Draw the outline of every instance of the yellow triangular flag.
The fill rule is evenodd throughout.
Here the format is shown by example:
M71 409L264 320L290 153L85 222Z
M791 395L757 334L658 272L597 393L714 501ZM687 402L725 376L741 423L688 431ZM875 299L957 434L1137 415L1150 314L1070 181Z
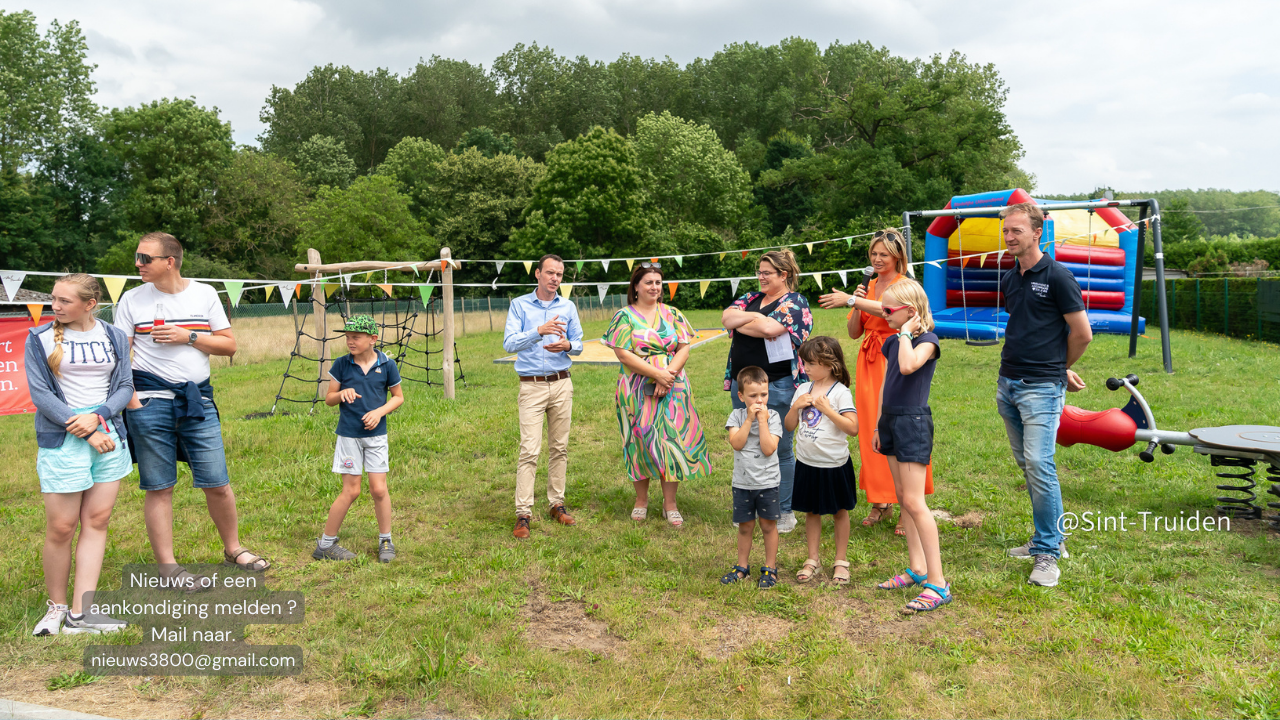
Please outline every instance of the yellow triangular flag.
M569 298L573 287L573 285L571 284L562 283L559 287L560 292L565 298Z
M273 290L275 289L273 285L266 285L262 287L264 287L265 291L264 301L269 300Z
M982 253L979 259L979 267L985 267L988 256L991 253Z
M823 289L822 280L822 272L817 272L814 276L815 281L819 288L819 289Z
M118 302L122 290L127 280L125 277L111 276L105 276L102 279L108 290L113 302Z
M812 254L813 250L813 243L809 242L811 243L805 243L805 245L807 249L809 254Z
M393 290L393 286L390 284L378 284L377 286L385 291L388 297L394 297Z
M628 268L629 272L633 269L634 263L634 259L627 259L626 261Z
M330 297L334 291L338 289L341 286L337 283L325 283L323 286L324 295L326 299Z
M721 252L718 259L722 262L727 254L728 253L723 252Z
M700 283L700 297L704 298L707 290L712 281L709 280L701 280Z
M365 274L365 282L370 282L374 273L374 271L370 271L366 273Z
M525 266L527 273L531 274L533 262L531 261L523 261L523 265Z
M26 305L33 321L33 325L38 324L42 313L43 307L43 303L37 303L35 304L28 304Z
M672 300L675 297L679 283L677 282L668 282L670 297Z

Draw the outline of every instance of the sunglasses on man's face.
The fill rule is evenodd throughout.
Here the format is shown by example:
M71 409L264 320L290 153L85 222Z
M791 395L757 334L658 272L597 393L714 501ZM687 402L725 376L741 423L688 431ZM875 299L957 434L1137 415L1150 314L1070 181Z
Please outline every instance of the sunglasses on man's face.
M135 258L136 264L147 265L151 264L155 259L164 259L173 258L176 256L154 256L138 252L139 253L135 253Z

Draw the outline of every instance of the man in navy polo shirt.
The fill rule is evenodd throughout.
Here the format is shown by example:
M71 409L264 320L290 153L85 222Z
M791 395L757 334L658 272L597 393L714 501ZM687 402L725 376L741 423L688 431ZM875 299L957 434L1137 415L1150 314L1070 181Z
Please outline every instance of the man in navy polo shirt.
M1079 285L1069 270L1042 252L1040 245L1044 213L1033 202L1008 206L1001 213L1004 243L1017 261L1014 271L1003 274L1000 286L1009 316L998 379L997 402L1017 465L1023 472L1032 506L1034 533L1026 545L1008 550L1010 556L1035 558L1028 584L1050 587L1057 585L1060 574L1057 561L1065 552L1064 537L1058 523L1064 509L1054 459L1056 436L1064 401L1064 391L1081 391L1086 385L1070 367L1082 356L1093 337Z
M538 283L535 292L512 299L506 322L503 343L504 351L517 354L514 368L520 380L518 403L521 440L517 466L515 499L517 516L513 536L519 539L529 538L537 466L541 450L544 416L547 422L549 449L547 497L550 517L560 524L573 526L576 522L565 506L568 443L572 412L573 386L570 376L571 356L580 355L583 349L583 333L575 304L557 293L564 273L564 263L559 256L548 254L539 260L535 274Z

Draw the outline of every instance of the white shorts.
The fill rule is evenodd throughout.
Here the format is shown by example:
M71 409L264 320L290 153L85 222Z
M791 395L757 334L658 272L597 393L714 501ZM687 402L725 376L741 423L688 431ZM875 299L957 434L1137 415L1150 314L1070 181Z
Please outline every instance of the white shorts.
M360 475L364 473L385 473L389 471L389 449L388 434L365 438L337 437L332 472L346 475Z

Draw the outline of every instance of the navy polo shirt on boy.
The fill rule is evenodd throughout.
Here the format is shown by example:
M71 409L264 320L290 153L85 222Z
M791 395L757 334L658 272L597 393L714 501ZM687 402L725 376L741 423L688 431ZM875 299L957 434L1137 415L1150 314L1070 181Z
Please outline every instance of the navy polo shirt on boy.
M334 361L329 371L330 376L339 382L342 390L353 388L360 397L352 403L341 402L339 420L336 431L339 436L353 438L365 438L387 435L387 421L385 416L381 418L379 424L372 430L366 430L362 419L365 414L386 405L389 389L401 383L401 377L395 363L381 351L375 351L378 358L366 374L350 355L340 357Z
M1071 271L1046 254L1031 268L1022 273L1016 264L1013 271L1004 273L1001 285L1009 318L1006 328L999 376L1033 383L1054 382L1066 384L1067 341L1070 331L1064 315L1085 310L1080 286Z

